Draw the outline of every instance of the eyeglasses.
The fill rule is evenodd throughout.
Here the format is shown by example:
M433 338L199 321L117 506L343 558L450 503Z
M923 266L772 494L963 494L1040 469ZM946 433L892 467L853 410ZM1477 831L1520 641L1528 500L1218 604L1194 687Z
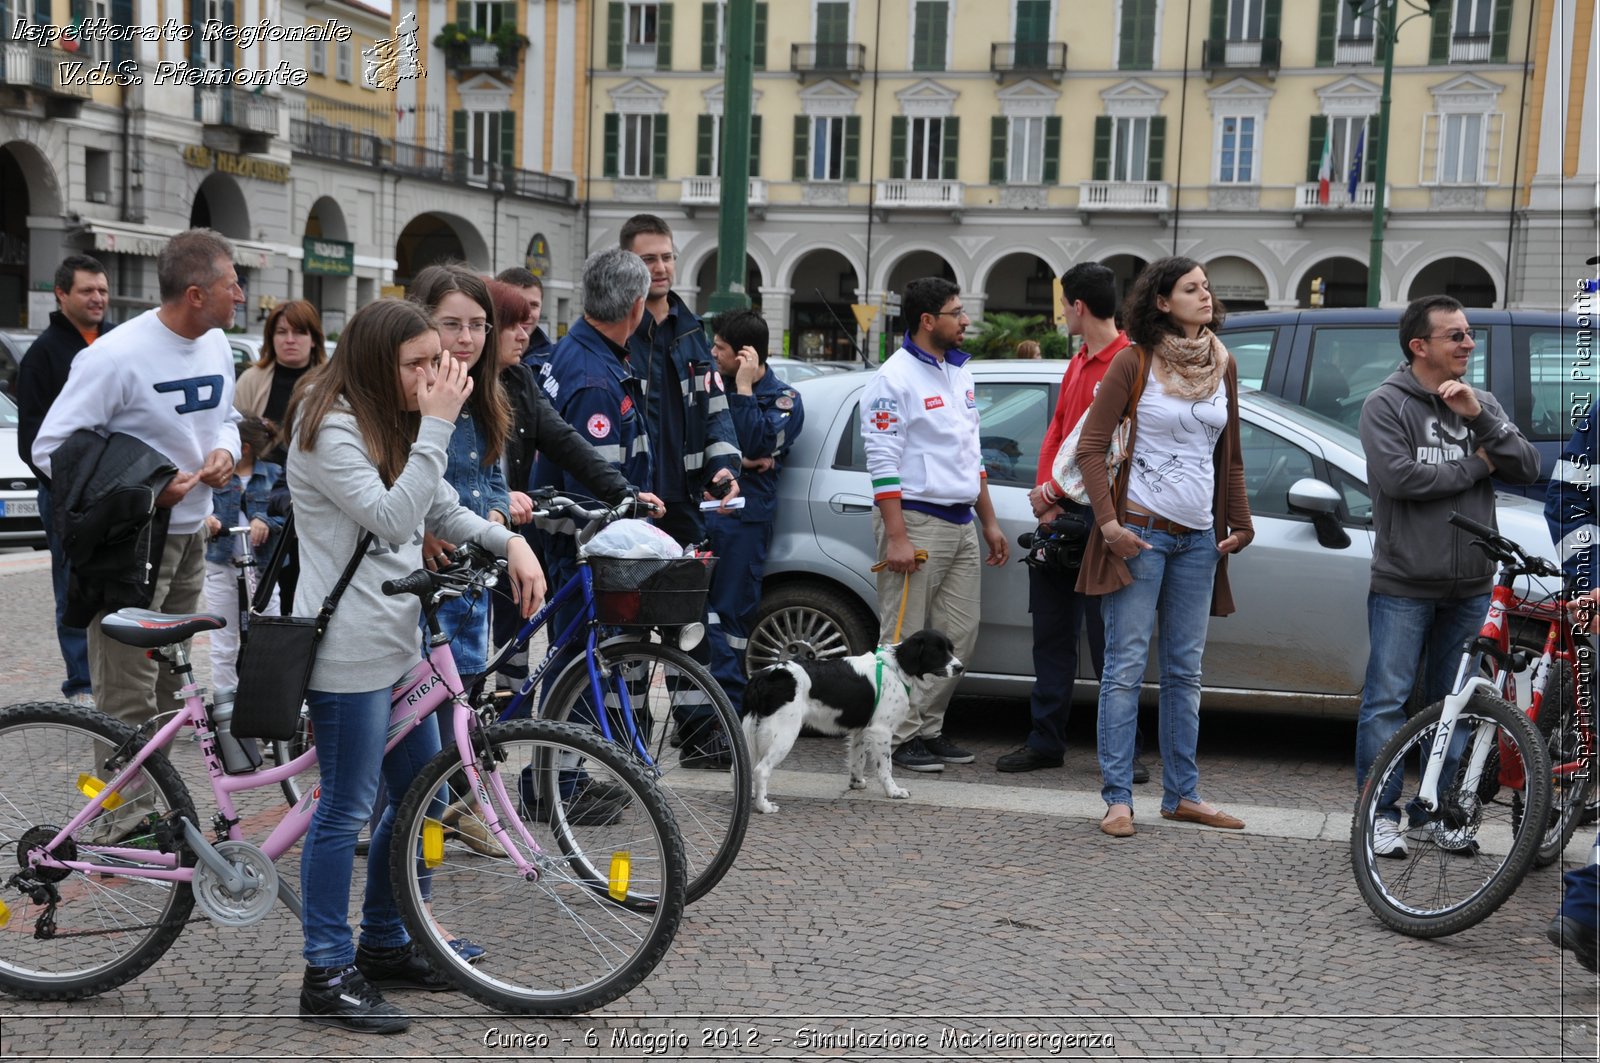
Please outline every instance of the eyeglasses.
M480 336L486 334L487 328L487 322L481 320L469 322L463 322L452 319L447 319L436 322L436 327L442 336L459 336L464 330Z
M1460 329L1428 337L1432 339L1448 340L1453 343L1460 343L1467 338L1477 339L1480 330L1476 328L1469 328L1464 330Z
M967 313L963 308L951 311L930 312L931 316L950 316L955 318L968 317Z
M677 258L676 253L669 252L658 255L649 255L639 256L644 264L648 267L653 267L659 264L664 265L671 265Z

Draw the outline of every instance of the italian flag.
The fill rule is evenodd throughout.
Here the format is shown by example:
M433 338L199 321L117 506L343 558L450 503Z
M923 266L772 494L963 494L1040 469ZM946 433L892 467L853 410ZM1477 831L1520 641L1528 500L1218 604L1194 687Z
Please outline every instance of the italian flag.
M1325 206L1329 204L1332 174L1331 155L1331 136L1325 136L1318 173L1318 203Z

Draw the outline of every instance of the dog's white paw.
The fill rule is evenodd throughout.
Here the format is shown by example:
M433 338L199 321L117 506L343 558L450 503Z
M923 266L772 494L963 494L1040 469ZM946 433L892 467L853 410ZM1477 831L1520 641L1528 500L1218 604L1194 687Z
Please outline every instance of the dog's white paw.
M910 794L908 790L900 787L894 787L888 791L888 796L893 799L904 799L909 798Z
M867 785L866 781L862 778L853 777L849 781L849 789L854 790L864 789Z
M760 813L765 814L775 813L779 810L779 806L769 800L763 799L757 799L754 804L755 810Z

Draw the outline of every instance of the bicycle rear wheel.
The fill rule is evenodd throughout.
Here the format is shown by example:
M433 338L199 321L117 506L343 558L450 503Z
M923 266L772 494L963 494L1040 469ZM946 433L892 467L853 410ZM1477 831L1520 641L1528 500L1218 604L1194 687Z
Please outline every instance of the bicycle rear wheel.
M751 790L749 756L739 718L718 683L703 666L681 650L658 643L615 640L597 647L596 660L612 739L638 758L627 729L624 706L631 708L644 757L640 758L662 791L683 836L688 862L688 903L707 895L731 868L741 847L750 816ZM540 714L547 719L588 723L598 719L584 659L577 660L559 676ZM684 734L686 721L697 715L703 718L693 735ZM719 743L714 756L697 756L707 743Z
M526 881L484 821L479 800L458 790L463 768L456 749L446 749L422 770L400 806L390 858L396 896L410 934L437 969L468 994L503 1012L560 1015L586 1012L612 1002L639 984L658 964L673 940L685 905L685 862L681 840L664 800L636 762L586 728L542 720L519 720L495 725L475 741L487 745L476 759L496 767L484 780L491 795L503 784L511 807L492 799L512 843L537 870L537 878ZM610 814L593 817L566 816L562 795L578 772L617 795ZM451 935L471 939L488 949L479 962L468 964L449 945ZM521 822L540 849L528 851L515 825Z
M1355 880L1366 903L1386 925L1412 937L1438 937L1458 932L1482 921L1510 896L1531 865L1542 832L1529 828L1530 819L1515 817L1504 786L1465 788L1465 771L1479 742L1492 742L1487 772L1496 773L1495 754L1503 764L1521 760L1527 779L1522 798L1534 824L1544 824L1550 806L1548 759L1542 742L1528 718L1507 702L1478 690L1456 721L1454 747L1461 749L1458 768L1447 767L1439 782L1437 827L1416 827L1406 832L1404 856L1377 856L1374 838L1380 818L1399 813L1404 827L1420 809L1413 804L1445 704L1437 701L1410 720L1377 754L1356 805L1350 844Z
M84 807L90 797L113 777L103 766L107 758L134 734L133 729L94 710L56 703L27 703L0 710L0 746L6 762L0 790L0 896L9 916L0 930L0 988L17 997L39 1000L72 1000L90 997L128 982L149 968L174 942L195 905L190 884L47 868L29 870L29 851L44 844ZM165 756L158 751L119 792L117 808L105 811L52 851L57 858L140 867L128 850L156 850L153 820L178 812L196 821L192 801L181 778ZM114 844L124 851L115 857L95 855Z
M1552 801L1546 825L1535 856L1535 866L1544 867L1558 860L1581 822L1594 789L1594 735L1591 718L1578 712L1570 662L1553 661L1536 724L1549 758ZM1513 794L1513 812L1519 821L1523 811L1522 795Z

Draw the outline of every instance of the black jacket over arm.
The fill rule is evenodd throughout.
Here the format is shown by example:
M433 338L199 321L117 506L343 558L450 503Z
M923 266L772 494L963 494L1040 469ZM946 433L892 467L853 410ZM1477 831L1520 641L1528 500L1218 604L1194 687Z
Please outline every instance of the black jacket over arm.
M507 392L512 411L513 431L507 443L509 465L508 484L512 490L527 491L535 457L540 452L583 483L595 497L613 506L633 491L625 478L582 437L579 432L556 412L528 369L519 364L502 371L501 381Z

